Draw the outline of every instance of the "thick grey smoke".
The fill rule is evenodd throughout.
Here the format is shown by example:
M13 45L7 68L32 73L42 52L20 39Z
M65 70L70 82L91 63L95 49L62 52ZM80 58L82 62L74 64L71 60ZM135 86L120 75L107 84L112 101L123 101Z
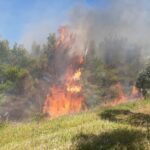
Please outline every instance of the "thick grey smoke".
M150 9L149 11L150 5L149 0L105 0L108 4L102 8L101 8L97 6L97 8L92 8L84 6L78 6L75 8L73 10L70 17L70 21L71 25L75 30L79 32L80 37L83 38L79 41L87 42L91 40L95 40L98 44L103 41L107 38L119 39L123 39L127 40L130 44L135 45L141 48L146 55L149 50L150 46L150 27L149 29L150 23Z

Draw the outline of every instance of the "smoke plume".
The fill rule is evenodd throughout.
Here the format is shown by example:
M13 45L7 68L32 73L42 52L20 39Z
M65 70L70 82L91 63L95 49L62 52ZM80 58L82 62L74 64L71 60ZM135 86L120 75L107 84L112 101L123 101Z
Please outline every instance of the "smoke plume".
M109 38L112 38L117 40L119 39L123 39L127 41L131 44L139 47L147 54L148 51L150 46L149 42L150 30L149 25L150 23L149 18L150 14L149 7L149 1L147 0L131 0L133 1L127 0L123 0L125 1L119 0L109 0L111 1L106 1L106 6L104 6L104 8L99 7L98 4L95 8L82 5L75 7L72 11L70 17L70 23L71 25L77 32L80 36L79 36L81 43L85 43L90 41L93 40L98 44L104 41Z

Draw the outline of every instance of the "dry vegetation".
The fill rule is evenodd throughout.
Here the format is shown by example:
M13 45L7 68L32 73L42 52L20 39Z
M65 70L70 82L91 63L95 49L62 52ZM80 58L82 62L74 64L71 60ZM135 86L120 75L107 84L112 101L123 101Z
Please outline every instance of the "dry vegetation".
M149 150L150 148L150 135L149 131L150 123L150 113L142 111L144 107L145 108L150 108L150 100L145 100L132 103L126 104L118 106L111 108L103 108L99 107L93 110L88 111L73 115L65 116L50 120L46 120L42 118L29 123L2 123L0 127L0 149L3 150L28 150L32 149L41 150L56 149L61 150L59 149L88 150L99 150L112 149L121 150L125 149L132 150L136 150L140 149Z

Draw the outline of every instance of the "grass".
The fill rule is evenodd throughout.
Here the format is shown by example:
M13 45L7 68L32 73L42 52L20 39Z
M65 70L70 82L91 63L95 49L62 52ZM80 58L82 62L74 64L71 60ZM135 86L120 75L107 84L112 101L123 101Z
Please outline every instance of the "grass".
M149 113L150 105L150 100L142 100L137 102L120 105L112 108L104 108L98 107L95 109L84 112L79 113L61 117L54 119L50 120L46 120L35 121L28 123L0 123L0 150L52 150L101 150L150 150L150 136L149 132L150 122L150 111ZM144 108L147 108L145 113Z

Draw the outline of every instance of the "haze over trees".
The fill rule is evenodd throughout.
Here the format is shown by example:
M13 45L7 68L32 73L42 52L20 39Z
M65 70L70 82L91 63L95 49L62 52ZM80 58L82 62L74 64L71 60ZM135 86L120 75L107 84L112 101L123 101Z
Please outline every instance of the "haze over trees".
M1 40L0 43L0 93L1 113L8 111L12 112L14 108L9 106L12 102L17 103L22 103L20 108L15 108L18 109L23 108L29 113L27 114L22 113L20 116L20 120L24 116L26 117L37 112L41 111L42 106L47 93L53 82L53 81L57 79L56 73L54 67L55 63L54 60L54 56L56 49L56 35L50 33L46 43L42 45L34 42L30 51L26 49L21 45L16 44L11 48L7 40ZM118 82L122 83L127 93L136 82L136 78L141 69L143 65L143 61L141 56L141 52L139 47L132 46L129 42L124 39L119 39L107 38L97 47L93 41L91 41L88 48L88 52L85 58L85 62L83 66L83 72L82 83L84 87L84 94L88 107L97 105L106 101L110 101L117 96L116 90L113 86Z

